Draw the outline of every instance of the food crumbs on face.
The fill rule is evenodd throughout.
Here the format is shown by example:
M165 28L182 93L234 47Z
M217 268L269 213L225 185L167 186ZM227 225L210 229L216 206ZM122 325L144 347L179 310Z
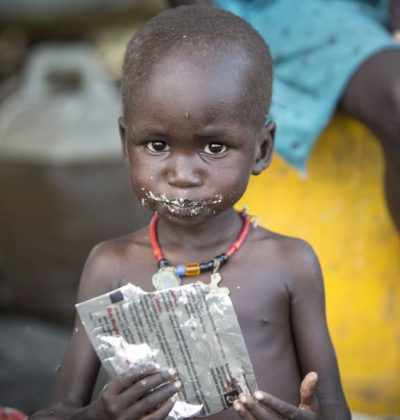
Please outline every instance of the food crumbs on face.
M222 194L218 194L214 195L211 199L201 200L192 200L184 198L168 198L163 194L159 195L152 192L153 191L149 191L145 193L146 195L146 199L155 202L157 202L167 207L171 213L176 213L182 210L186 209L190 211L190 216L196 216L208 208L215 204L222 202L223 198ZM215 209L214 212L215 215Z

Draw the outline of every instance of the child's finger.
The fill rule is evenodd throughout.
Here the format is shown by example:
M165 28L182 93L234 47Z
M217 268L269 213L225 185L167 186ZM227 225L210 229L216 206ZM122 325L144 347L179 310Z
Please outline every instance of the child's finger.
M239 400L235 400L237 401L234 401L233 406L235 410L238 414L243 420L255 420L255 419L246 408Z
M126 418L142 418L145 414L150 414L158 410L158 407L167 400L180 390L182 385L180 381L175 381L161 386L154 391L148 394L130 407L126 412Z
M282 417L287 418L294 418L299 412L298 408L288 403L265 392L257 391L253 394L255 399L248 397L241 397L241 401L252 414L255 418L260 419L262 418L271 419L275 418L278 419Z
M245 397L241 397L241 402L245 408L253 416L250 418L259 420L263 419L272 420L282 420L283 416L274 410L270 407L259 402L253 398L247 396ZM293 417L293 415L290 416Z
M299 407L304 410L311 410L312 405L315 395L316 387L318 380L318 376L316 372L309 372L304 378L301 384L300 390L301 400Z
M107 389L113 394L118 394L122 392L131 387L132 384L136 382L143 377L156 373L160 371L160 366L157 364L151 363L136 366L129 369L125 372L117 377L112 381L108 384Z
M119 395L120 401L121 406L128 407L134 403L139 400L145 395L151 391L154 390L162 385L170 382L177 379L176 375L176 371L173 369L164 369L159 372L143 377L135 383L130 386L129 388Z
M142 418L144 419L141 420L158 420L165 419L174 406L175 402L170 398L157 409L157 410L150 414Z

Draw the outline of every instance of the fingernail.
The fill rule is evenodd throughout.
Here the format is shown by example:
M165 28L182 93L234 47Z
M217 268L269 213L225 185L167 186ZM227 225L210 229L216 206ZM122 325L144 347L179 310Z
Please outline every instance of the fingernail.
M142 374L151 369L154 370L158 370L160 369L160 365L158 363L148 362L149 363L145 363L137 365L132 366L130 369L132 373L137 373L137 369L139 368L139 372Z
M261 400L263 399L263 395L260 391L256 391L254 394L254 396L257 400Z
M149 363L145 363L141 366L145 369L160 369L160 365L158 363L148 362Z
M180 389L182 386L182 382L178 380L179 381L174 382L174 386L176 389Z
M235 400L233 403L233 406L236 411L240 412L241 410L241 406L239 402L240 401Z
M168 371L168 373L171 377L176 376L176 370L172 368L168 368L167 373Z
M246 404L248 402L248 398L246 396L242 395L241 397L240 395L240 401L244 404Z

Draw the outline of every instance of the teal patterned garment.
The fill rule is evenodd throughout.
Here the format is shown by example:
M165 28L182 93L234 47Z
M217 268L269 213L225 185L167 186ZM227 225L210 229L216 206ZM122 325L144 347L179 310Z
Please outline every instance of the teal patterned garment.
M270 117L277 122L276 149L284 159L303 171L316 140L330 120L345 89L354 72L367 58L381 50L391 48L400 48L400 44L394 41L388 28L389 18L389 0L218 0L214 0L217 6L241 16L252 24L268 42L274 62L274 78L273 97Z

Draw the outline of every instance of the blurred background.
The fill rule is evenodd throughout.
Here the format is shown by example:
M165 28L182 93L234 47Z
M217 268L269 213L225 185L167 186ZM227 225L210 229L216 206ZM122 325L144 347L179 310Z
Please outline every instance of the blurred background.
M117 121L120 114L119 80L122 57L127 41L142 23L166 7L162 1L109 0L81 0L77 2L66 0L0 0L0 405L14 407L28 413L45 406L75 317L74 307L78 283L85 259L93 246L100 241L127 233L148 222L148 215L132 196L120 144Z
M74 303L81 270L91 248L100 241L123 234L144 225L150 216L132 196L121 152L117 123L120 112L119 86L121 62L126 43L140 24L167 7L163 0L35 0L0 0L0 405L14 407L28 413L46 405L75 315ZM306 179L276 155L269 170L252 180L248 191L237 207L248 204L250 213L258 216L262 225L285 234L302 237L311 243L320 257L325 276L329 325L337 353L346 394L353 411L388 418L400 413L400 240L386 210L381 183L383 168L382 154L377 141L364 127L344 115L337 115L324 133L313 152Z

